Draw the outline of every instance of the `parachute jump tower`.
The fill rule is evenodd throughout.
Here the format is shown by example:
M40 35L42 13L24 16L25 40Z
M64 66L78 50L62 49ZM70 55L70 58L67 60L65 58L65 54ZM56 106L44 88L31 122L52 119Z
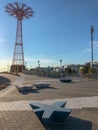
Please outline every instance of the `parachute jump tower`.
M23 72L24 68L25 69L24 61L24 57L23 42L22 27L22 20L26 18L29 18L34 15L32 14L34 13L31 7L26 6L26 4L22 3L15 2L13 3L8 3L5 8L7 13L11 16L14 16L17 20L16 36L16 38L14 50L12 62L12 64L10 68L10 72Z

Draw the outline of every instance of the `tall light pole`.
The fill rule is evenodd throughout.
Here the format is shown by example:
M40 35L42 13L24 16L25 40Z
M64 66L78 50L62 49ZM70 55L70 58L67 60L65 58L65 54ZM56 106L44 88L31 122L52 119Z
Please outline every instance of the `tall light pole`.
M38 68L40 68L40 61L38 59Z
M60 59L60 72L62 72L62 59Z
M60 58L60 68L62 68L62 60Z
M93 60L93 36L94 30L94 26L92 24L91 29L91 65L92 71L94 69Z

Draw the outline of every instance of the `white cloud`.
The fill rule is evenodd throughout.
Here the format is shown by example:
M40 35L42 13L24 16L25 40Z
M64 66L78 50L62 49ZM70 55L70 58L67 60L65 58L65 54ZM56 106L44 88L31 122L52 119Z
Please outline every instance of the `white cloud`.
M11 61L7 60L0 60L0 72L3 71L9 71L10 65L11 65Z
M34 58L26 57L25 56L25 61L32 61L33 59Z
M2 38L0 38L0 43L4 42L5 40Z
M98 42L96 41L94 41L94 47L97 48L98 48Z
M57 61L53 59L49 58L45 59L47 58L40 58L39 56L39 59L37 58L25 57L25 61L28 67L32 66L33 67L37 67L38 65L38 61L40 61L40 66L44 67L51 66L56 66L57 65Z
M35 58L25 57L25 61L36 62L38 62L39 59L40 62L49 63L50 63L54 61L55 60L41 58L37 59L39 58Z
M42 59L41 62L46 63L51 63L55 61L48 59L47 59Z
M92 50L90 49L86 49L81 51L84 53L89 52Z
M41 61L39 62L50 63L54 61L55 60L43 58L38 57L40 58L36 57L38 58L25 57L25 61L36 62Z
M98 52L98 42L97 41L93 41L93 50L94 52ZM88 53L91 52L91 47L88 48L81 51L84 53ZM91 44L91 43L90 42L90 44Z

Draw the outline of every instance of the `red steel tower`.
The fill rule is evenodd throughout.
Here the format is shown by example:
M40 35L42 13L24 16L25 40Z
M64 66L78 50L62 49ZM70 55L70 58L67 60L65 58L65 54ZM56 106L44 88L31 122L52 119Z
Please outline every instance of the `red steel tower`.
M34 15L32 14L34 13L32 9L31 8L26 6L26 4L22 3L15 2L13 3L8 3L5 8L6 8L6 12L11 16L13 16L17 19L17 23L16 36L16 40L14 50L13 56L12 63L10 70L12 72L23 72L24 68L25 70L24 61L24 56L23 43L22 28L22 20L25 18L29 18Z

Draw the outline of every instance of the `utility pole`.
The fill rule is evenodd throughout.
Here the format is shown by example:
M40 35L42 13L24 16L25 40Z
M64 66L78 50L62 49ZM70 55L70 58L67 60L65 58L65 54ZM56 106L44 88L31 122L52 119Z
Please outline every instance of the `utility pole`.
M60 58L60 68L62 68L62 60Z
M93 36L94 30L94 26L92 24L91 29L91 65L92 71L94 69L93 60Z
M38 68L40 68L40 61L38 59Z
M62 72L62 59L60 59L60 72Z

